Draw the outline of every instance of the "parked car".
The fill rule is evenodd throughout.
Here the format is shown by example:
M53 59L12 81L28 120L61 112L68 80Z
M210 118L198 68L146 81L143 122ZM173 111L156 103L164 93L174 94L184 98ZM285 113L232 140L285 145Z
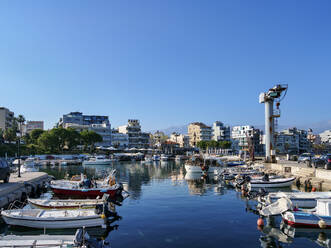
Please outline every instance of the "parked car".
M300 155L298 159L299 164L301 162L303 162L310 161L314 156L313 154L309 153L304 153Z
M10 169L9 165L5 159L0 159L0 180L3 180L5 184L9 182L10 173Z
M312 163L315 168L322 167L324 167L326 163L326 159L322 156L318 157L313 157L312 159Z

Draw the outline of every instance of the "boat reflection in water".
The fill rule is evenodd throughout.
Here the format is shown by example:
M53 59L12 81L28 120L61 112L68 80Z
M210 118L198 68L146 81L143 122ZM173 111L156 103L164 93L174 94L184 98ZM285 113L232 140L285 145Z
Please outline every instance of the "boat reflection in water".
M208 192L209 191L213 191L218 194L223 195L224 193L224 189L223 185L219 184L217 179L215 176L211 175L206 175L199 173L186 173L184 179L186 180L189 190L190 194L195 195L202 195Z
M270 225L265 226L261 231L264 235L260 237L261 247L283 247L284 244L289 244L298 242L300 240L306 240L314 243L322 247L326 247L331 248L331 229L319 229L313 228L315 229L305 228L295 228L288 225L282 221L280 224L280 227L273 227Z

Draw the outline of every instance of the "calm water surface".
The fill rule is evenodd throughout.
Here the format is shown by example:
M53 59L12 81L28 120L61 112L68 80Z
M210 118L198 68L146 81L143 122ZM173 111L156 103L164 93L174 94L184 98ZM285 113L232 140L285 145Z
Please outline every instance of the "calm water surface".
M185 174L184 165L173 162L162 163L147 165L143 165L139 162L133 163L115 163L111 166L72 166L51 168L45 167L41 169L58 178L62 178L68 174L69 176L83 172L89 175L103 174L105 170L118 169L117 178L124 184L124 188L130 192L130 197L124 201L123 206L116 208L122 219L112 224L114 229L108 233L105 229L97 228L89 230L94 236L106 236L114 248L125 247L188 247L192 248L197 247L329 247L318 243L317 239L327 242L331 238L331 234L301 229L290 229L297 236L293 239L287 236L280 229L280 218L270 220L270 225L266 226L262 231L258 230L256 224L258 216L247 210L247 206L253 206L257 203L253 201L248 202L242 198L240 193L217 181L212 177L201 179L199 175ZM0 233L29 234L43 233L42 231L23 228L9 228L4 224L0 224ZM48 230L47 233L66 234L72 234L76 230Z

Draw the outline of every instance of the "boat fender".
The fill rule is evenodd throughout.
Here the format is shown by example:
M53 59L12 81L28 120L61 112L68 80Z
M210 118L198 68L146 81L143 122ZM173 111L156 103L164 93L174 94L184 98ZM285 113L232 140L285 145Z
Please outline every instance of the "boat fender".
M321 229L325 229L327 226L325 221L321 219L321 220L318 221L318 224Z
M257 226L259 227L263 227L264 226L264 222L262 218L260 217L257 221Z

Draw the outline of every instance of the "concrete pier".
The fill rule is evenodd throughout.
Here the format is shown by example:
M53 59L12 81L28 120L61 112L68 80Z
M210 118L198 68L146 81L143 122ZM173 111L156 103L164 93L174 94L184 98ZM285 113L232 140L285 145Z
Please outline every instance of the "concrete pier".
M21 201L25 199L29 195L37 193L41 190L43 185L49 180L48 174L43 172L28 172L23 174L22 172L21 177L17 177L17 173L13 174L13 172L10 177L9 183L0 183L0 208L4 208L16 200Z

